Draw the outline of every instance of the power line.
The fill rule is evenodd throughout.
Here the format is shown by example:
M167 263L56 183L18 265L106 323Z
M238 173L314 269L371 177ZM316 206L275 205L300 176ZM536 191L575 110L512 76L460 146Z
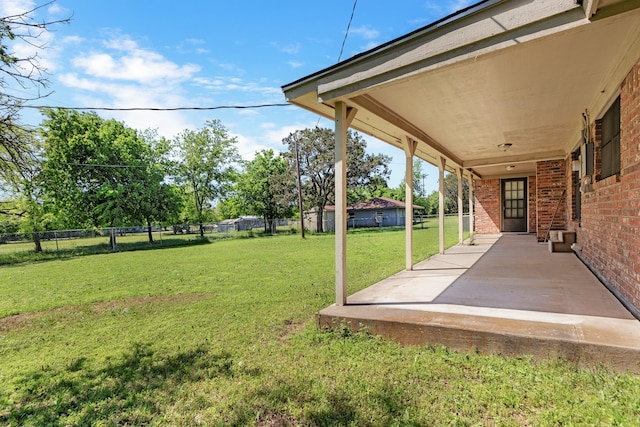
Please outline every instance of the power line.
M110 164L101 164L81 163L60 163L63 165L72 166L93 167L116 168L144 168L148 165L126 165L118 164L120 165Z
M351 14L345 34L345 36L343 40L340 52L338 59L338 62L340 62L343 52L350 28L354 15L357 3L357 0L354 0L354 2Z
M289 106L292 104L284 103L274 103L272 104L240 105L225 105L209 107L179 107L167 108L145 107L132 107L128 108L106 107L68 107L58 106L36 105L24 105L20 108L25 108L38 109L47 108L65 110L89 110L112 111L184 111L189 110L206 111L224 109L250 109L274 107L284 107Z
M357 0L354 0L354 2L351 13L350 18L348 22L347 28L345 32L345 35L343 39L340 51L337 62L340 62L344 49L349 32L350 28L355 12L355 11L357 4ZM321 116L319 115L317 120L316 127L318 127Z

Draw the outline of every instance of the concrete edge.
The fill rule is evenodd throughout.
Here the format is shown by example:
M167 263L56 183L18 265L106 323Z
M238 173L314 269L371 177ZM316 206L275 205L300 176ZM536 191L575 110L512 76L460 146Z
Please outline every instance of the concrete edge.
M631 347L618 346L582 341L574 325L553 325L535 322L452 314L416 312L409 313L405 310L384 309L388 312L385 316L366 316L350 315L345 312L339 314L326 309L316 314L316 326L322 330L334 330L345 325L354 332L363 331L406 345L443 345L451 349L459 351L501 355L511 357L530 356L537 360L563 359L583 368L598 365L608 366L618 371L640 374L640 349ZM412 315L418 316L414 319L406 319ZM344 307L330 307L338 310Z

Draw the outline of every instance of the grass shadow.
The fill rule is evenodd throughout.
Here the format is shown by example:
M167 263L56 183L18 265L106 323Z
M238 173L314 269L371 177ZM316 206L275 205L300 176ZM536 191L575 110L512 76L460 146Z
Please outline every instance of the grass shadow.
M9 426L30 425L62 426L69 425L93 425L104 423L111 425L147 425L162 412L161 404L163 400L158 398L157 394L171 395L173 389L184 383L223 376L232 376L232 356L225 352L212 355L204 345L172 355L164 355L153 351L149 345L135 344L131 350L116 361L98 369L87 368L87 359L82 358L74 360L61 370L50 370L46 366L22 379L18 386L22 395L10 411L0 414L0 424Z
M14 265L18 264L53 261L64 259L70 259L78 257L113 253L120 252L155 250L201 245L213 243L212 239L199 237L194 239L166 239L161 242L128 242L118 243L115 252L110 245L106 243L101 243L93 245L81 246L56 250L47 250L37 253L32 250L0 254L0 266Z

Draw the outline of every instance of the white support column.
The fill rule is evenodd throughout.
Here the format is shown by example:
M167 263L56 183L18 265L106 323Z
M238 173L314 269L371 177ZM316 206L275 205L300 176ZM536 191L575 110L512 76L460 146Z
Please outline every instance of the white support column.
M405 264L407 272L413 269L412 251L413 235L413 158L417 145L417 141L415 141L410 138L406 137L404 148L406 158L405 169Z
M346 182L346 151L347 131L351 122L355 116L356 110L349 108L342 102L338 101L335 105L335 246L336 294L336 305L340 306L346 305L347 297L346 284L347 286L346 273L346 222L347 218L346 205L346 195L347 191Z
M468 184L469 192L469 228L470 240L474 234L474 203L473 205L474 197L473 188L474 184L473 175L469 176L469 186Z
M463 202L463 169L459 167L457 171L458 185L458 219L459 243L459 245L462 245L464 240L464 232L463 213L464 209Z
M444 218L444 211L445 205L444 195L445 191L444 182L444 175L446 163L446 158L440 156L439 175L439 253L443 255L445 251L445 247Z

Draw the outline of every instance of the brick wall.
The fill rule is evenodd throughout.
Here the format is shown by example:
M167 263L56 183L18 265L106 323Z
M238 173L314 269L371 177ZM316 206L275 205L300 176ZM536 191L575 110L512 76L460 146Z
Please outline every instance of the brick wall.
M537 163L536 180L536 202L537 222L536 231L538 240L543 242L549 230L561 230L566 229L567 196L566 192L563 194L566 189L566 160L551 160Z
M492 179L488 180L481 180L475 181L474 196L475 229L477 233L486 234L499 233L501 229L500 224L501 213L500 196L501 188L499 179Z
M592 191L582 193L582 216L578 236L578 242L582 247L581 257L597 274L629 303L640 311L640 61L632 69L622 84L620 96L621 104L621 131L620 135L621 173L598 181L600 171L599 130L596 123L592 124L592 134L595 138L596 176Z

